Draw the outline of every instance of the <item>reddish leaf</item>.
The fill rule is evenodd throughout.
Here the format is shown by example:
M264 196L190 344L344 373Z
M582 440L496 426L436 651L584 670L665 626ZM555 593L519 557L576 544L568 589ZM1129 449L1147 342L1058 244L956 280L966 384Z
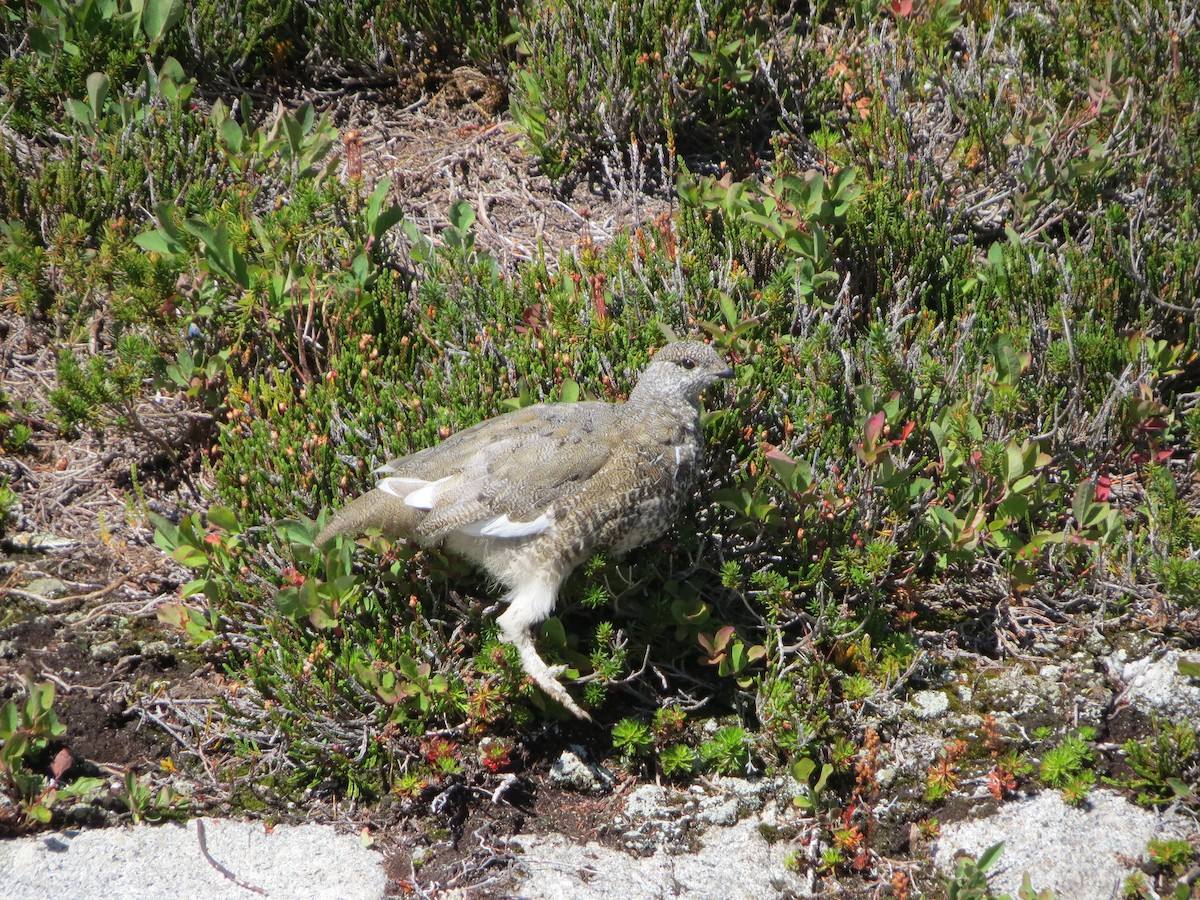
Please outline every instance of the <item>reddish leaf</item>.
M721 628L715 635L715 647L719 650L723 650L728 646L730 639L735 635L735 629L733 625L728 625Z
M886 423L886 417L884 411L879 411L871 416L867 421L865 427L865 448L870 449L875 447Z
M796 463L792 458L777 448L773 447L766 451L764 455L767 460L787 464L794 466Z
M55 781L60 780L65 773L70 769L74 762L74 758L68 750L64 748L59 751L52 762L50 768L51 774Z
M906 18L912 15L914 3L913 0L892 0L891 7L893 14L900 18Z

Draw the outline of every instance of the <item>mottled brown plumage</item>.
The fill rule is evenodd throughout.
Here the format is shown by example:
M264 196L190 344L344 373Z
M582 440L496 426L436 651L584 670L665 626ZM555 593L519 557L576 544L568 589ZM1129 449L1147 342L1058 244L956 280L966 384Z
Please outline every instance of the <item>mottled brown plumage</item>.
M517 647L525 670L544 691L579 717L587 718L536 652L531 631L553 612L560 585L597 548L621 553L664 534L686 497L703 452L699 418L699 397L706 387L733 373L712 348L700 342L677 342L662 349L643 372L628 401L620 405L597 402L532 406L489 419L434 446L383 465L378 486L337 513L318 537L318 542L375 528L392 537L416 540L423 545L441 544L472 561L507 588L508 610L498 618L503 639Z

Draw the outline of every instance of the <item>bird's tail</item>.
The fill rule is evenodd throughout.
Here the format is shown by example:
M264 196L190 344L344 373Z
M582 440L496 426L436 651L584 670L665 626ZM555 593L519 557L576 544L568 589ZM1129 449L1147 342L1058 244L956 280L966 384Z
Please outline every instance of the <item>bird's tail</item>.
M357 536L374 529L391 538L404 538L412 535L421 518L426 514L424 510L415 509L405 504L403 500L377 489L373 489L340 509L326 525L316 538L316 544L321 545L340 535Z

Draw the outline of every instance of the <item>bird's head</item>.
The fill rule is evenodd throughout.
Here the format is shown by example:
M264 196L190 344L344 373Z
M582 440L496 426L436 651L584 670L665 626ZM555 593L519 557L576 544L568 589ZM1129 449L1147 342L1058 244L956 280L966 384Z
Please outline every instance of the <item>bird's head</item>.
M682 341L669 344L657 353L640 376L630 400L652 396L683 397L695 404L704 390L721 378L732 378L734 373L725 360L709 345L695 341Z

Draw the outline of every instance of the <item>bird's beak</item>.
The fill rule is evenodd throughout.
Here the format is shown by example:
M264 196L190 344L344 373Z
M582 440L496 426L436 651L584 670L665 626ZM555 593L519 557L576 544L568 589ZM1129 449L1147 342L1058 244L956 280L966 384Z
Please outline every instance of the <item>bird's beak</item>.
M716 373L717 377L724 378L733 378L735 374L734 370L730 367L728 367L723 370Z

